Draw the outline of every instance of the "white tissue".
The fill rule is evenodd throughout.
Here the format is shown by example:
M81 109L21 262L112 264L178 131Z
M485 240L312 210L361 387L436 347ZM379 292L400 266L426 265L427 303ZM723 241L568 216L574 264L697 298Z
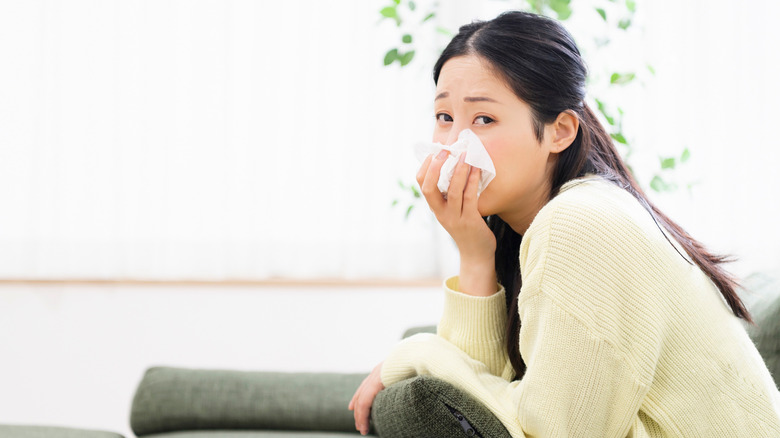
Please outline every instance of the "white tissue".
M440 191L445 197L457 163L462 153L466 154L465 163L482 170L481 177L478 188L478 196L492 180L496 173L494 165L479 137L468 128L459 133L458 140L451 145L443 145L439 143L420 143L415 146L415 153L418 160L422 162L431 154L437 155L443 149L451 152L442 167L437 186Z

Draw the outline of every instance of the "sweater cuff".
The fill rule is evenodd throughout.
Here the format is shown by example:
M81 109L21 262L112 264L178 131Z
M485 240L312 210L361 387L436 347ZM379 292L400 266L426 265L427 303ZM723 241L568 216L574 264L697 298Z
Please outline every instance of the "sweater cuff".
M481 345L487 343L503 342L506 328L507 318L505 291L503 286L497 285L498 292L488 297L472 296L458 291L459 285L459 277L455 276L446 280L444 284L445 298L444 311L437 330L438 335L463 348L472 345Z

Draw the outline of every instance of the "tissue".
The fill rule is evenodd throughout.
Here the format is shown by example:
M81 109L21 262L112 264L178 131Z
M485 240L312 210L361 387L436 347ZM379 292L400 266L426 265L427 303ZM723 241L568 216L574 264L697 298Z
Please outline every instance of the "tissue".
M415 155L421 163L431 154L437 155L442 149L451 152L442 167L437 186L439 190L445 197L457 163L461 155L466 154L465 163L482 170L478 188L478 196L492 180L496 173L494 165L479 137L469 129L459 132L457 141L450 145L443 145L439 143L418 143L415 147Z

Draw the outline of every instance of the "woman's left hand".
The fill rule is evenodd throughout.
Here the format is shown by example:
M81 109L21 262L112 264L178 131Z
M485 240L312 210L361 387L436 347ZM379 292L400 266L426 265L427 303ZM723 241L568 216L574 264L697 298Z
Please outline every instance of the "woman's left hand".
M364 380L357 390L349 404L349 410L354 410L355 425L356 429L363 435L367 435L369 431L370 413L373 402L376 396L381 390L385 388L381 380L381 371L383 363L381 361Z

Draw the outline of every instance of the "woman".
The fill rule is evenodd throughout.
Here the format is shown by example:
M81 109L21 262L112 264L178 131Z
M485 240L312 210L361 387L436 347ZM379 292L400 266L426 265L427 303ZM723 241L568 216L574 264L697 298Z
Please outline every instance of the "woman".
M418 374L432 374L468 391L493 411L514 437L706 437L780 437L780 395L765 365L738 319L752 320L735 291L737 283L722 267L725 258L713 255L650 203L630 174L592 110L584 103L586 69L571 36L555 21L528 13L510 12L489 21L464 25L442 54L434 68L436 121L433 140L450 145L462 130L470 129L478 135L496 166L496 177L477 197L478 170L459 162L445 199L436 186L446 151L425 161L416 177L430 208L455 241L460 253L460 275L445 281L445 309L436 335L418 335L401 342L361 385L348 407L355 410L356 429L368 432L370 406L379 389Z

